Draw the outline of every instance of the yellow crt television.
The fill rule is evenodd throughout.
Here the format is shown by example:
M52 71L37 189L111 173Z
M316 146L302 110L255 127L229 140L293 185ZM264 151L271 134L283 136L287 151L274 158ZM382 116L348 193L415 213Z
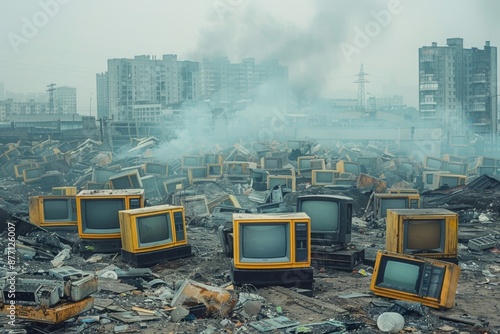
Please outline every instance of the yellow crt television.
M375 193L373 199L373 214L375 219L381 219L387 217L387 209L410 209L408 208L416 209L420 208L420 195L413 193Z
M339 172L336 170L327 170L323 169L321 170L312 170L311 181L311 185L316 186L333 185L335 181L339 176Z
M82 190L76 196L78 229L78 233L81 243L81 250L86 249L94 250L104 252L113 252L121 250L121 236L119 218L119 211L140 208L144 207L145 198L144 193L144 189L124 189L120 190Z
M406 254L438 259L457 263L458 251L458 214L449 210L438 208L430 208L428 209L396 209L387 211L386 228L386 250L390 252Z
M140 267L149 266L164 261L187 257L192 255L191 248L187 241L187 237L184 210L183 206L161 205L155 206L119 211L119 218L120 224L122 245L121 254L124 261Z
M445 173L447 174L433 174L433 181L432 188L435 189L439 188L446 185L450 188L456 187L461 185L465 185L467 179L467 175L451 174Z
M274 189L275 186L281 185L294 191L296 190L296 178L294 174L292 175L267 175L267 189L270 190Z
M50 230L77 230L77 219L76 196L41 195L39 196L33 196L29 198L29 218L30 222L40 227Z
M359 175L361 172L360 164L356 162L341 160L337 162L336 163L336 167L335 169L340 173L350 173L352 174Z
M424 169L429 170L442 170L443 164L443 160L437 157L425 156L423 165Z
M426 306L438 309L446 309L453 308L455 302L455 298L460 272L460 267L453 263L404 254L393 253L379 250L376 257L374 268L370 285L370 290L376 295L388 298L420 303Z
M310 221L309 216L303 212L295 213L233 213L233 256L231 268L231 278L234 285L239 286L246 284L251 284L255 286L267 286L271 285L292 286L311 289L313 280L313 271L310 265L311 260Z

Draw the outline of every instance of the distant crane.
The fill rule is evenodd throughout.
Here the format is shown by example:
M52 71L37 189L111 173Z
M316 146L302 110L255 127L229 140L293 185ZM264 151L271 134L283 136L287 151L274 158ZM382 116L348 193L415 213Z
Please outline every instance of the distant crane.
M365 71L364 73L363 64L361 64L359 73L356 75L358 79L352 83L358 83L358 89L357 106L359 109L364 110L365 108L365 83L368 83L369 81L365 79L365 75L369 75Z

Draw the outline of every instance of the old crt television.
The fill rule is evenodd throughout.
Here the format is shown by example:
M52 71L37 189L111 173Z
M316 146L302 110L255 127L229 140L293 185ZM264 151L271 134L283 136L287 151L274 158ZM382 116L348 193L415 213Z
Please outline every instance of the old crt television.
M435 189L445 185L449 186L450 188L462 185L465 185L467 177L466 175L450 174L434 174L433 177L433 183L432 188Z
M38 167L38 164L36 163L31 163L27 164L24 164L14 165L14 174L16 179L23 179L23 172L26 168L27 169Z
M293 191L297 190L296 189L296 180L295 175L267 175L267 189L271 190L275 187L279 185L283 185L287 188L289 188Z
M264 169L281 169L283 166L283 161L281 158L277 157L262 157L261 160L261 168Z
M462 175L466 174L468 166L465 163L451 162L444 161L443 164L443 170L446 170L453 174L462 174Z
M403 194L374 193L373 202L373 210L374 218L377 219L385 218L387 214L387 209L402 209L411 208L415 209L420 208L420 195L411 193Z
M102 248L109 251L114 250L117 246L118 252L121 248L121 238L119 216L118 211L140 208L144 207L145 196L144 195L144 189L126 189L122 190L82 190L76 195L77 207L78 232L80 239L92 241L96 245L101 244Z
M424 190L435 189L433 188L434 180L434 175L439 174L450 174L449 171L435 170L437 171L423 171L422 174L422 181Z
M77 219L76 196L41 195L39 196L33 196L29 198L29 219L31 223L46 229L63 230L77 230Z
M239 286L246 284L251 284L256 286L277 285L287 286L291 285L306 288L312 288L313 276L310 254L310 219L304 212L298 213L256 213L252 214L240 213L233 214L233 256L231 270L231 277L234 285Z
M119 211L119 220L120 224L122 245L121 254L124 261L140 267L153 265L163 261L176 259L186 257L192 255L191 247L187 242L187 237L184 210L183 206L161 205L149 207Z
M334 170L326 170L322 169L324 170L312 170L311 181L312 185L314 186L333 185L335 180L339 175L338 171Z
M32 183L41 182L41 178L45 173L45 171L43 167L37 167L33 168L23 169L23 182L27 184Z
M317 158L319 159L313 159L310 161L311 169L312 170L322 170L326 169L326 164L325 159L321 158Z
M347 196L318 194L316 195L305 195L297 197L297 212L304 212L310 217L311 225L311 245L317 245L330 246L334 244L345 244L351 241L352 220L353 208L353 199Z
M479 157L479 165L482 166L495 166L497 164L497 160L494 158L483 157Z
M213 164L222 164L223 160L223 158L222 154L207 153L204 155L204 159L203 163L204 165Z
M222 164L207 164L207 175L208 177L217 178L222 176Z
M188 179L190 184L192 184L198 179L204 179L206 180L208 176L208 169L205 165L200 167L191 167L187 168L187 173Z
M455 302L455 296L460 273L460 267L453 263L409 255L386 252L378 250L376 258L373 273L370 285L370 290L376 295L389 298L420 303L426 306L438 309L448 309L453 307Z
M188 155L186 156L182 156L181 161L181 168L194 167L199 167L204 165L204 157L202 156L194 155L192 156Z
M341 160L336 163L336 170L338 170L340 174L341 173L349 173L353 174L358 175L361 173L361 169L359 163L350 161Z
M231 162L224 162L223 167L223 173L229 175L250 175L251 170L248 162L241 162L233 161Z
M458 214L449 210L438 208L427 209L399 209L387 211L386 228L386 251L433 258L457 263L458 249Z
M93 166L92 169L92 176L91 180L92 182L101 183L107 183L109 180L109 178L118 173L117 169L106 168Z
M184 177L174 177L176 178L171 178L164 181L163 183L165 192L168 194L171 194L178 190L180 190L184 188L184 184L188 182L186 178Z
M109 179L112 189L137 189L143 187L141 180L141 176L135 168L134 170L130 170L118 173L110 177Z
M442 169L443 161L444 160L434 157L426 156L424 159L423 168L429 170L440 170Z
M312 169L311 164L311 160L316 159L317 159L316 156L299 156L297 159L297 172L299 175L305 172L310 172Z
M496 176L498 173L499 168L498 167L490 166L478 166L477 169L477 175L482 175L484 174L490 176Z
M146 162L143 166L144 172L146 175L150 175L167 176L168 174L168 165L165 163Z

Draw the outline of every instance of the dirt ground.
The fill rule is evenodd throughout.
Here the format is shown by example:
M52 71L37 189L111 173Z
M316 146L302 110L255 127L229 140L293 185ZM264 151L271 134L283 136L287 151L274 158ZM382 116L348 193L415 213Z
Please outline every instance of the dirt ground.
M377 327L377 317L384 312L397 311L404 313L405 327L402 333L482 333L500 333L500 300L499 296L500 252L497 248L476 252L469 251L466 241L472 238L488 235L495 237L500 236L500 223L497 218L500 204L490 199L483 199L480 206L462 215L462 221L459 226L459 263L461 270L454 308L446 310L438 310L413 304L409 305L373 295L369 290L371 269L370 262L374 260L377 251L385 248L385 228L360 219L367 204L368 195L353 191L342 192L338 194L353 196L356 216L353 220L352 248L365 251L365 262L355 267L352 272L314 267L313 297L307 297L289 289L281 289L273 287L259 288L250 291L264 298L259 312L249 316L243 307L237 307L229 315L172 322L168 301L158 299L151 289L144 288L144 280L121 280L134 288L121 294L102 289L93 296L100 300L111 300L114 309L93 310L88 315L99 315L101 322L87 324L72 320L64 324L62 328L40 326L48 333L108 333L117 332L117 326L124 325L108 316L114 310L130 310L132 306L153 310L162 310L164 315L160 320L129 324L122 332L129 333L259 333L249 324L253 321L280 316L302 323L315 323L333 319L348 325L349 333L383 333ZM229 275L230 259L223 254L217 233L217 226L208 220L193 220L188 223L188 239L193 248L194 256L174 261L161 263L150 268L156 278L161 278L173 292L187 278L200 283L223 287L231 287ZM64 263L83 270L96 272L113 265L124 269L128 267L117 254L105 254L95 263L85 262L86 258L75 253ZM47 268L47 263L28 259L22 261L22 269L29 272ZM19 328L24 326L28 333L44 333L34 329L31 323L20 323ZM244 194L238 194L238 198L243 205L248 204L248 200ZM479 220L478 215L485 212L490 216L489 220ZM293 204L297 193L286 199ZM284 329L272 333L287 333ZM456 320L446 320L441 317L450 317ZM325 190L311 190L309 192L321 192ZM1 246L6 246L2 237Z

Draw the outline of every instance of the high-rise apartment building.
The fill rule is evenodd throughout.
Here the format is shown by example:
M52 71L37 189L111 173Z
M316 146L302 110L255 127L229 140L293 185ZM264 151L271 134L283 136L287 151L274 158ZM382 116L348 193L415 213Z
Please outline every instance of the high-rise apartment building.
M54 114L77 114L76 88L72 87L64 86L59 86L61 87L56 87L53 93L54 105Z
M163 55L161 59L149 56L136 56L132 59L109 59L107 72L96 75L98 117L106 116L113 117L118 120L128 120L138 118L137 111L156 110L159 104L164 109L170 107L176 107L184 101L190 101L209 100L218 102L225 101L233 102L253 98L257 87L265 83L276 79L288 81L288 74L287 67L280 65L277 60L256 64L253 58L243 59L241 63L231 64L227 57L206 58L200 63L192 61L178 61L176 55ZM135 107L146 105L150 107Z
M108 85L108 72L102 73L96 73L96 90L97 112L97 118L100 119L106 117L110 117L109 112L109 108Z
M419 99L420 119L435 122L440 122L447 131L470 131L480 134L497 133L497 120L498 116L497 107L497 48L490 45L489 40L485 43L483 51L475 47L468 49L463 49L463 38L449 38L446 46L438 46L435 42L430 46L419 47Z

